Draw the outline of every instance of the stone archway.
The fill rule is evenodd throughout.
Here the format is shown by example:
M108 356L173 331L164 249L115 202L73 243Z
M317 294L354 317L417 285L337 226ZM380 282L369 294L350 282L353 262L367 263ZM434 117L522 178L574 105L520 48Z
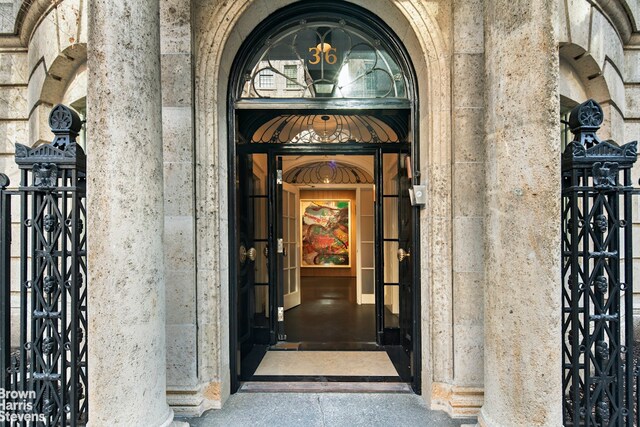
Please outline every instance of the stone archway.
M208 10L202 5L197 12L195 48L196 90L196 184L198 288L202 290L198 304L202 322L199 326L199 374L208 408L219 406L229 393L228 320L228 219L226 214L227 174L225 167L227 156L227 84L232 62L243 40L265 16L292 2L288 1L273 2L268 5L246 1L221 4ZM433 308L430 298L432 292L451 294L451 254L448 247L436 242L451 241L450 187L451 183L450 140L449 60L441 33L429 10L419 2L383 2L372 4L361 1L354 1L375 14L392 28L404 42L417 71L420 104L417 109L420 118L421 170L431 185L428 190L430 202L421 218L421 229L430 238L422 244L422 291L423 371L433 373L422 377L425 397L429 402L432 378L443 381L451 377L450 367L445 363L433 364L432 359L451 360L451 301L443 301ZM432 342L430 334L435 328L443 328L439 336L450 337Z

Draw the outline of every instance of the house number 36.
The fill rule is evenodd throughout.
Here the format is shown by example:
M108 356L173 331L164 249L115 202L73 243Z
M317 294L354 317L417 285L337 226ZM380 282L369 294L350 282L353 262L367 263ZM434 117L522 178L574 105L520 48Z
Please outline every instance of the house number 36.
M309 50L312 54L313 59L308 62L313 65L318 64L321 60L321 55L324 54L324 61L329 64L335 64L337 61L337 57L335 53L337 48L332 48L327 45L322 49L320 44L316 47L310 47Z

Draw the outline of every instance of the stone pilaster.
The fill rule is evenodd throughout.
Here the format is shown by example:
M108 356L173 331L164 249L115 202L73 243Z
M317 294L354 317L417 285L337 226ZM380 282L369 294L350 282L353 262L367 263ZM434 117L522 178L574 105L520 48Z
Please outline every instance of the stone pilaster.
M159 0L114 1L110 0L94 0L89 3L89 35L88 140L87 145L88 159L89 319L89 376L90 426L138 425L161 426L171 423L173 414L166 402L165 287L163 251L163 170L160 71Z
M562 426L561 390L560 223L560 150L559 105L557 92L558 72L558 54L553 25L557 11L554 0L487 0L484 4L485 46L485 122L486 139L485 246L485 401L479 421L482 426Z

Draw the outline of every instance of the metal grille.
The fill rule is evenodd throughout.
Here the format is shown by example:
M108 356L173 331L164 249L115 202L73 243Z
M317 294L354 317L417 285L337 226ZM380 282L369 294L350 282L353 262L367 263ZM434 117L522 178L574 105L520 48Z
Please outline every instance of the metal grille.
M251 138L251 143L272 143L281 144L285 143L300 144L327 143L396 143L400 142L398 135L388 124L376 117L369 115L354 115L316 114L300 115L284 115L278 116L268 121L258 128Z
M373 184L373 177L363 169L357 166L333 160L325 161L313 162L291 168L285 172L283 178L285 182L293 184Z
M572 109L568 124L575 138L567 146L562 157L562 195L563 199L562 228L563 374L564 422L565 426L632 426L634 421L633 304L632 257L632 194L631 169L637 158L637 142L619 146L611 141L601 141L596 134L603 120L602 108L594 101L590 100Z
M4 326L1 330L2 364L1 389L22 392L20 400L25 399L29 405L9 412L33 420L18 425L80 425L86 423L88 411L87 390L87 306L85 210L86 182L85 170L86 158L82 148L76 145L76 138L82 126L78 114L66 107L58 105L51 112L49 122L55 137L53 143L32 148L16 143L16 161L21 171L20 187L14 191L7 190L10 184L6 175L0 174L1 193L0 254L3 274L0 279ZM19 282L13 286L19 289L19 324L12 324L9 313L11 288L11 273L10 244L15 244L19 253ZM11 235L11 206L14 202L19 206L19 217L15 225L19 230L19 236ZM19 342L11 342L11 328L19 328Z
M321 16L311 15L306 19L283 23L271 30L248 66L242 91L241 98L319 98L323 97L346 98L407 98L407 78L399 65L400 61L392 54L393 50L388 48L380 39L380 34L369 33L348 18L335 16L325 11ZM290 75L286 69L293 64L301 69L303 79ZM262 77L266 71L274 77L274 86L264 86ZM272 91L263 89L277 89Z

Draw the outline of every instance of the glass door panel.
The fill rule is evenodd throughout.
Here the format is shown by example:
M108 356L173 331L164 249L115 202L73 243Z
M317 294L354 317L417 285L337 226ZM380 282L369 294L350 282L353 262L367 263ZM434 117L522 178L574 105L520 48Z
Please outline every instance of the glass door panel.
M236 170L237 176L242 178L237 180L235 207L238 217L237 227L234 241L231 246L234 253L231 259L236 263L236 284L234 298L235 302L236 328L231 330L235 337L235 350L236 356L234 361L236 377L233 382L232 387L234 391L238 386L238 380L249 378L253 374L251 360L258 351L264 353L266 347L259 344L266 344L265 335L268 336L269 327L264 322L267 304L258 301L264 296L260 289L266 285L257 284L260 269L257 265L256 230L266 223L259 218L260 214L255 202L260 196L260 192L263 188L259 168L255 163L252 154L237 156Z
M390 328L399 328L399 295L398 286L389 284L384 287L384 313L385 327Z
M375 290L375 226L374 203L374 192L373 188L362 188L360 191L360 196L358 209L360 210L360 244L361 274L358 279L362 282L360 285L363 298L369 301L373 301Z
M253 297L255 308L253 326L256 343L269 345L270 327L269 285L268 264L268 247L267 240L268 232L267 165L266 154L253 154L253 193L251 197L253 201L254 245L255 252L253 252L254 262L254 293Z
M300 275L298 258L299 246L299 229L298 220L299 216L298 207L299 192L297 187L283 182L283 196L282 200L283 208L283 216L282 220L283 224L284 266L283 271L284 287L284 311L301 304L299 279Z
M382 154L381 168L380 172L381 176L381 213L379 219L381 221L383 266L381 267L382 277L382 289L383 293L382 304L383 334L385 338L385 344L396 345L400 343L400 333L399 329L400 321L399 287L399 267L397 257L399 246L398 221L399 215L399 153Z
M420 391L420 386L417 373L419 368L416 359L416 352L419 356L419 350L414 335L415 326L414 321L414 288L417 284L413 282L416 275L414 268L414 260L416 256L413 245L415 233L413 217L415 208L411 205L410 196L411 181L406 166L406 155L399 154L398 183L398 239L397 262L399 266L398 273L399 310L400 342L409 362L411 373L410 380L415 391Z

